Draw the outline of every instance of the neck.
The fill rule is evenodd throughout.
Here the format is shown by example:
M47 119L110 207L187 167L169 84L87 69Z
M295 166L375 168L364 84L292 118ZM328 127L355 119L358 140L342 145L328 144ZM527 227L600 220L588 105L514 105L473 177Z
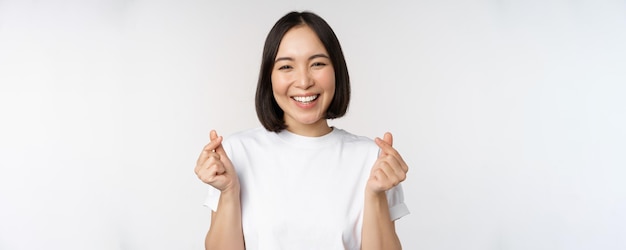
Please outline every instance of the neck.
M327 134L331 132L332 128L330 127L325 119L322 119L317 122L313 124L288 124L287 129L289 132L303 136L312 137L319 137Z

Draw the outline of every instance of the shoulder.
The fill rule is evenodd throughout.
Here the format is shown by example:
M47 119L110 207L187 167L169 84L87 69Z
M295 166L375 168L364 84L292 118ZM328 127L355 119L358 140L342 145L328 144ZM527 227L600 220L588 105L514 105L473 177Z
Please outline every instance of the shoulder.
M354 147L354 146L378 152L378 147L374 141L374 140L368 137L359 135L353 134L345 130L337 128L335 128L337 131L338 136L339 136L341 141L344 146Z
M271 144L271 141L275 140L276 134L273 132L268 131L262 127L253 128L241 131L225 136L224 139L223 144L225 148L237 149L254 147L257 146L262 146L266 145Z
M270 132L261 127L255 127L257 128L253 128L236 132L232 134L225 136L225 142L233 142L250 140L257 139L261 137L267 136Z
M335 129L337 134L341 139L343 141L349 143L354 143L371 144L375 144L375 142L370 138L365 136L357 135L351 133L343 129L337 128L333 128Z

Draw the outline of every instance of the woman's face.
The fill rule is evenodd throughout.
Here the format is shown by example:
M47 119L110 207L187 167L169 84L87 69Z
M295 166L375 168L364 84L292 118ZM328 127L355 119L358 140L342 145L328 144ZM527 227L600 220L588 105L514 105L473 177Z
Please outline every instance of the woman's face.
M285 34L279 46L271 77L274 98L284 113L284 119L289 131L305 135L315 130L328 129L325 115L335 93L335 72L328 53L314 31L306 25L294 27Z

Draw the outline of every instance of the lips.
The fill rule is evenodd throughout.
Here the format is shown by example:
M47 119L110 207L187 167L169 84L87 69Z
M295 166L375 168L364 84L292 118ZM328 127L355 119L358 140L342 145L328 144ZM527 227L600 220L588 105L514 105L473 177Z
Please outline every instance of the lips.
M316 100L319 96L319 94L315 95L301 96L293 96L292 99L300 103L307 104L312 102Z

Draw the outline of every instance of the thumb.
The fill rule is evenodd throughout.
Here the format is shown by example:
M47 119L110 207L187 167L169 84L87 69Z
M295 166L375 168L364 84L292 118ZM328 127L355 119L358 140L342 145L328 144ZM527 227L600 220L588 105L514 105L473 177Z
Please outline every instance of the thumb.
M213 141L217 139L218 138L217 133L215 130L211 130L210 133L210 140Z
M390 132L386 132L384 135L383 140L384 141L391 146L393 146L393 137L391 133Z
M211 130L210 135L210 140L212 141L220 139L224 140L223 139L220 135L219 137L217 133L215 130ZM220 144L215 148L215 152L221 155L222 156L226 155L226 154L222 146L221 141Z
M392 147L393 139L392 135L390 132L386 132L383 137L383 139L377 138L376 137L376 142L380 148L379 154L379 158L382 157L386 156L388 151L387 150Z

